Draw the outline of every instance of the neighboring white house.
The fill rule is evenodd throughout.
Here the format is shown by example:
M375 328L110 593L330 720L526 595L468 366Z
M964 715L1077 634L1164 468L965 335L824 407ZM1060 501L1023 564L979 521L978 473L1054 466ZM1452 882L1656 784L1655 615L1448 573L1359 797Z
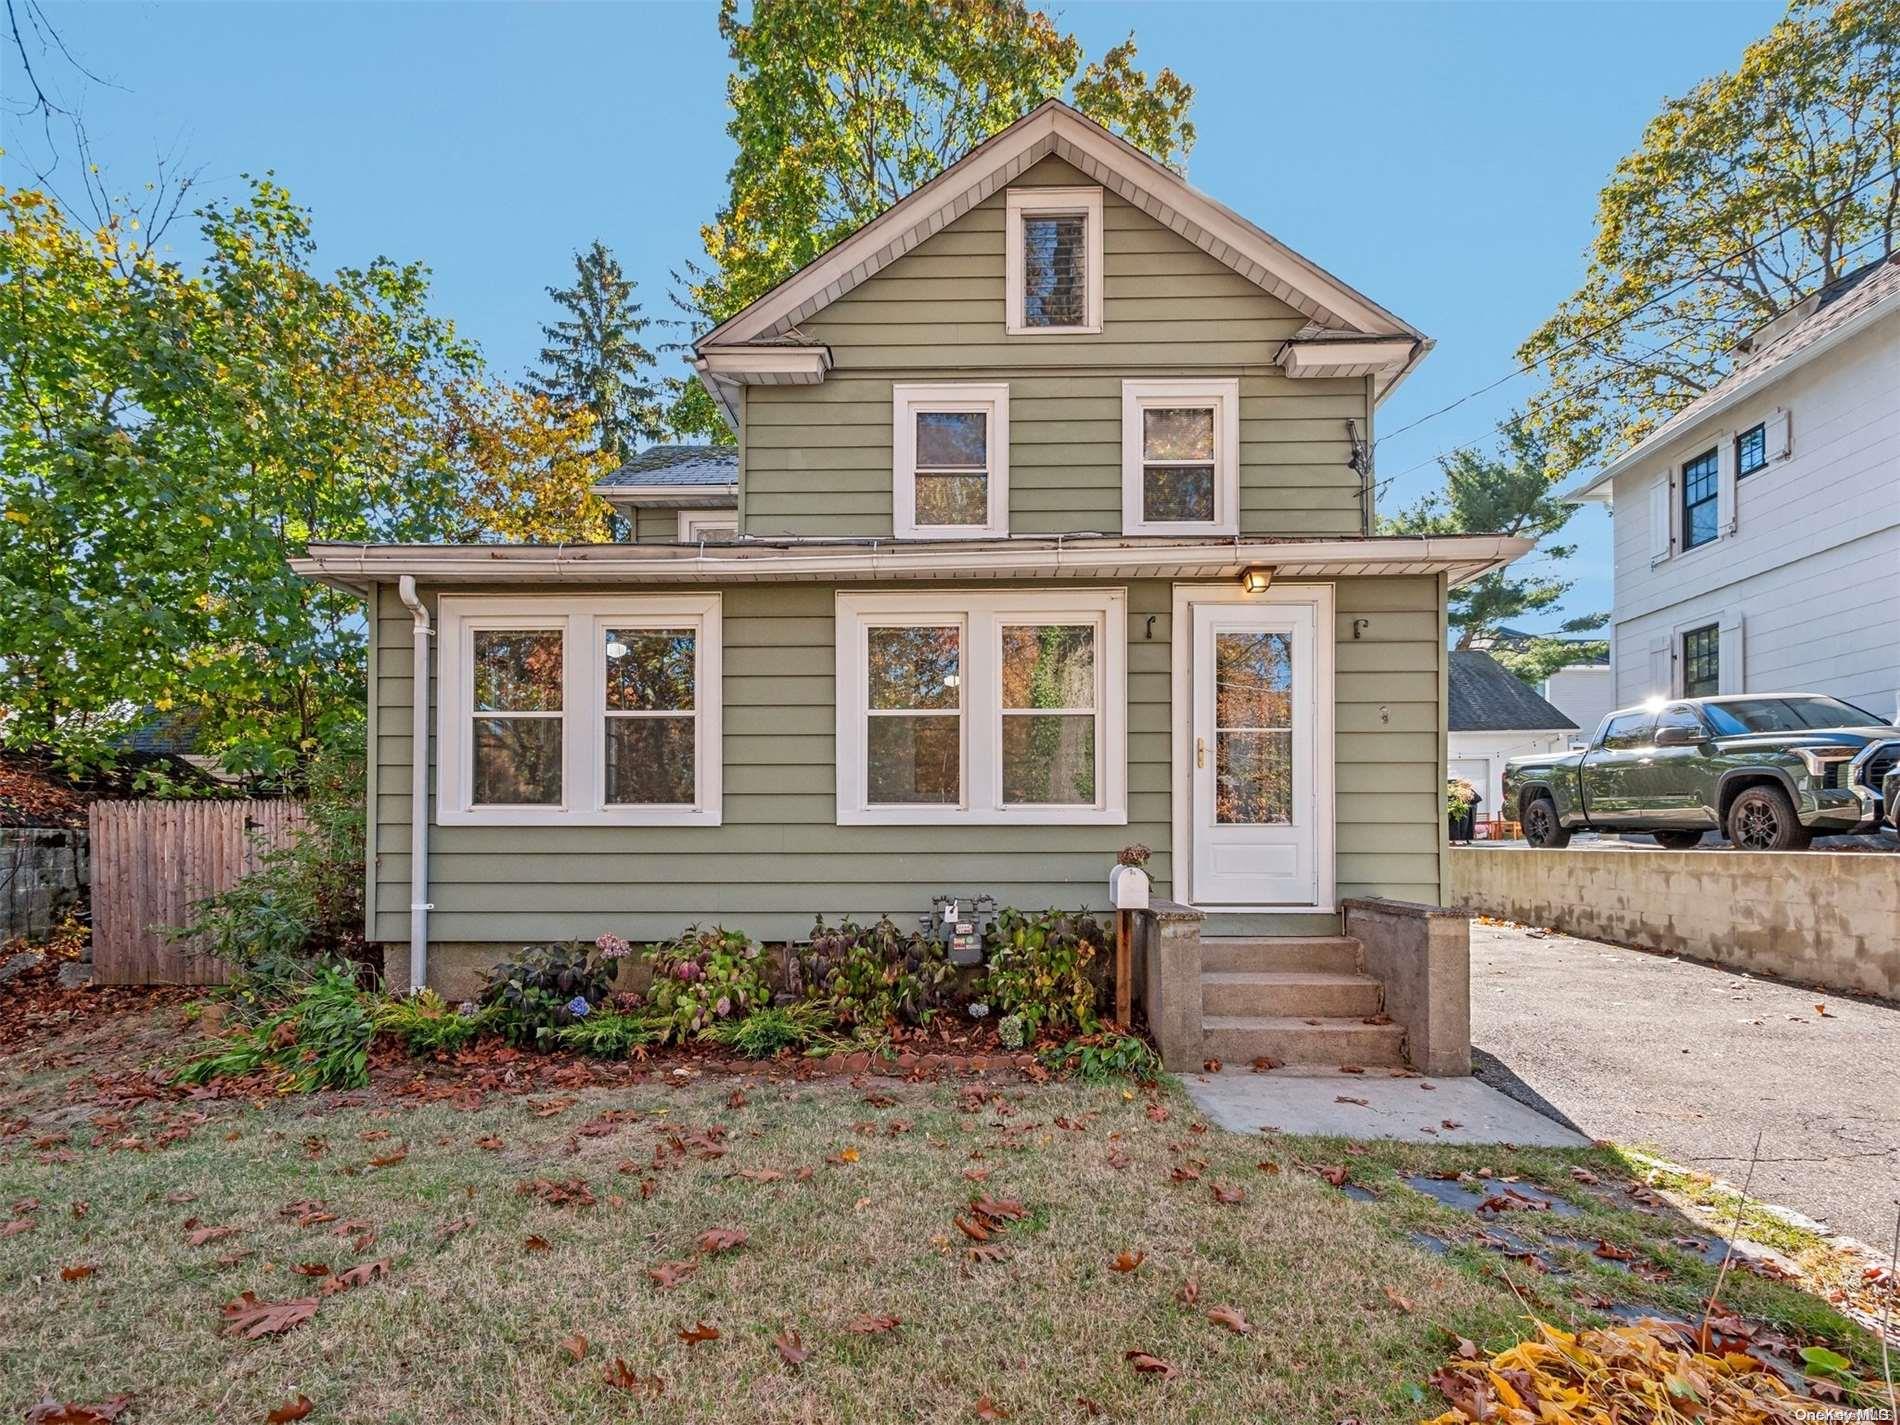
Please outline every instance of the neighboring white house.
M1588 737L1607 714L1619 706L1612 663L1574 664L1558 670L1544 681L1540 693L1545 700L1577 724L1581 736Z
M1477 809L1480 818L1496 817L1502 804L1502 772L1508 758L1565 750L1578 725L1483 651L1452 650L1448 671L1448 774L1471 782L1483 797Z
M1733 371L1668 422L1567 495L1574 500L1604 500L1614 513L1613 681L1617 706L1659 697L1799 690L1833 694L1891 721L1900 707L1900 255L1848 273L1789 310L1745 341Z

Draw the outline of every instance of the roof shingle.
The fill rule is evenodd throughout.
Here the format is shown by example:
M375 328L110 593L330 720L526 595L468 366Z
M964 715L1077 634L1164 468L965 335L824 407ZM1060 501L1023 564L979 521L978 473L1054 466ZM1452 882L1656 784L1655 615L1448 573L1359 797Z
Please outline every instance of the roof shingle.
M1450 655L1448 686L1448 728L1449 732L1520 730L1575 730L1578 725L1482 650L1453 650Z
M691 445L656 445L631 456L615 471L601 481L602 486L737 486L738 452L736 446Z

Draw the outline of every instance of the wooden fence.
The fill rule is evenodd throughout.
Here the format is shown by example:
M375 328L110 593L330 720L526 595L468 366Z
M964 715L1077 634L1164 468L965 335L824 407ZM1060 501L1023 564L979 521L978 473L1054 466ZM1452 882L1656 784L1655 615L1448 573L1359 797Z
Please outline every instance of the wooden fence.
M270 850L289 844L304 817L299 803L286 800L184 801L98 801L89 808L94 979L108 985L228 983L229 971L223 963L167 938L167 930L190 922L194 902L228 888L258 868Z

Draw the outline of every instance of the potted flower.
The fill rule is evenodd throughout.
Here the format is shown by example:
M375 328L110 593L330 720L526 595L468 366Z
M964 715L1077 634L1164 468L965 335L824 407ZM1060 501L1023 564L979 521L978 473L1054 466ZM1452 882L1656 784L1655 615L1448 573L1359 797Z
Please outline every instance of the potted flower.
M1123 848L1110 875L1110 901L1117 910L1148 909L1150 902L1151 883L1145 866L1152 852L1144 845L1137 844Z
M1446 810L1448 820L1449 840L1468 843L1474 838L1476 805L1483 799L1474 785L1464 778L1454 776L1447 781Z

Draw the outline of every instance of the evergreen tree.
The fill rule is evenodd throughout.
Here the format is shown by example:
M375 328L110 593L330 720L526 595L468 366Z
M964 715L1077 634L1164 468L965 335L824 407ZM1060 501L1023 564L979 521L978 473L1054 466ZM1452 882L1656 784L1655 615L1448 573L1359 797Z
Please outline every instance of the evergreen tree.
M575 254L576 282L569 288L548 287L548 295L570 315L543 327L546 344L540 352L541 365L525 382L531 392L567 409L585 407L593 413L598 448L620 460L633 453L639 438L655 439L662 429L656 389L649 372L654 356L639 339L649 322L632 296L637 283L625 277L610 249L596 239L585 252Z

